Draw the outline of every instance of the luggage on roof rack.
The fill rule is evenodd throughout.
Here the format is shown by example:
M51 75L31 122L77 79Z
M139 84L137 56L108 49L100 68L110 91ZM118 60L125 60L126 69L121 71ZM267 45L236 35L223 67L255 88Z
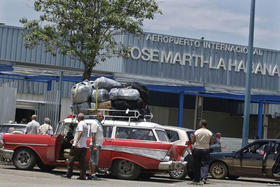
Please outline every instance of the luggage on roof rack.
M146 121L152 119L153 115L151 113L143 115L144 114L141 114L139 110L128 110L130 109L124 110L106 109L101 109L95 110L89 109L89 113L92 113L92 115L85 115L86 118L89 118L96 117L97 111L98 111L102 112L104 116L104 120L107 119L120 120L137 121L142 120Z

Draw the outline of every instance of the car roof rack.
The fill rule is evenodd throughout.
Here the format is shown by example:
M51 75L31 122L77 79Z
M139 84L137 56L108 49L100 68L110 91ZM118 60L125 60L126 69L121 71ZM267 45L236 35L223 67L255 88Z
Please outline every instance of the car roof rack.
M128 109L124 110L110 109L89 109L88 112L92 114L88 115L85 115L85 119L95 119L97 112L102 112L104 116L104 120L109 119L115 120L119 120L131 122L131 120L136 121L138 121L142 119L145 121L152 119L153 117L152 113L151 113L147 115L143 115L137 110L132 110Z

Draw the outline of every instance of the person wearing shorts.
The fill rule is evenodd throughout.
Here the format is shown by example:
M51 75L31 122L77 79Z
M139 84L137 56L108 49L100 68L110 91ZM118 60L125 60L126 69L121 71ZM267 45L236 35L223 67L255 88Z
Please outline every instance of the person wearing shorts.
M90 158L89 165L90 175L88 176L88 180L96 180L100 179L96 176L96 167L98 166L99 156L100 151L102 147L103 141L104 141L103 128L101 123L104 118L103 114L100 112L98 112L96 118L92 124L90 124L89 133L90 138L91 136L90 149Z

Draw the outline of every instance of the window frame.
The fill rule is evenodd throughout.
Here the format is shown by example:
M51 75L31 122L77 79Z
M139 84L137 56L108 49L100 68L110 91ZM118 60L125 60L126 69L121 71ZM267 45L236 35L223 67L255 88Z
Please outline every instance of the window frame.
M167 137L169 138L170 142L172 142L172 143L180 140L180 137L178 132L174 130L165 129ZM177 138L177 140L173 141L171 139L168 135L168 132L175 132L177 135L178 140Z
M103 135L104 135L104 138L109 138L109 139L112 139L113 136L114 126L113 125L103 125ZM105 136L105 128L111 128L111 136L110 137L107 137ZM106 127L104 128L104 127Z
M153 129L145 128L134 127L130 127L116 126L115 133L114 139L115 137L115 139L128 140L132 140L143 141L156 142L157 140L157 138L154 132L153 133ZM118 129L121 128L130 129L131 131L134 130L146 130L150 131L149 133L151 132L153 134L153 138L155 139L151 140L147 140L139 139L131 138L133 139L129 138L121 138L117 137Z
M161 142L171 142L165 130L163 129L155 129L155 132L157 136L158 141ZM166 141L164 141L160 140L159 136L158 135L158 131L164 132L166 139Z

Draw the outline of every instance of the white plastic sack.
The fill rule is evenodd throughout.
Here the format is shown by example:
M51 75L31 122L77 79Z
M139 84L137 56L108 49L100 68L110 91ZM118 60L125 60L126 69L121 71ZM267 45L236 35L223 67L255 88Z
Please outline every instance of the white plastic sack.
M138 90L130 88L115 88L111 89L111 90L109 94L110 96L110 100L121 100L136 101L140 99L140 94Z
M91 100L93 103L96 103L96 97L97 96L97 101L100 103L100 102L104 102L109 100L109 92L105 89L98 89L98 90L97 95L96 95L96 92L97 90L94 90L92 91Z
M118 82L114 80L104 77L99 77L101 78L97 78L94 82L94 88L105 89L109 90L113 88L118 88L122 86L121 83Z
M77 115L77 114L81 113L86 114L88 114L88 110L90 109L90 104L89 102L86 102L78 104L73 104L71 107L72 112Z
M90 81L85 81L78 83L72 87L71 91L72 95L72 102L76 104L85 102L89 101L90 95L91 97L92 88L89 82Z

